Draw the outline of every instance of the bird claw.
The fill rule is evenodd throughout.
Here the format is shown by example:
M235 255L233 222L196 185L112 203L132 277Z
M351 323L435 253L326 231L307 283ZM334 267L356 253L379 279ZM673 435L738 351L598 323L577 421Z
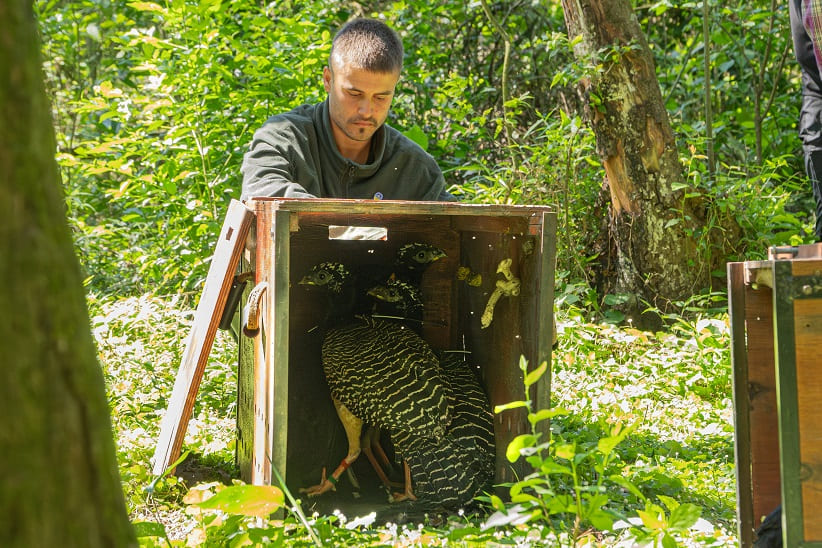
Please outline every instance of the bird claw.
M306 488L301 488L299 492L307 494L310 497L318 496L327 492L331 490L335 490L335 484L330 481L326 478L326 468L323 466L321 480L319 484Z
M405 501L415 501L417 500L416 496L412 493L393 493L390 497L390 502L395 503Z

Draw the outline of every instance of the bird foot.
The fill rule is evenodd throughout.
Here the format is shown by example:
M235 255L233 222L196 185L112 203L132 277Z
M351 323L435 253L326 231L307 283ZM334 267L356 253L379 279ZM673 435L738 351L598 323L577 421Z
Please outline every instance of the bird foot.
M410 468L406 460L403 464L404 472L404 491L400 493L395 493L390 496L389 501L393 503L405 501L416 501L417 499L413 492L410 473Z
M409 491L410 492L393 493L390 497L389 502L394 503L405 501L416 501L417 499L413 493Z
M318 496L331 490L335 490L336 478L332 481L333 476L330 478L326 478L326 468L323 466L321 480L319 484L306 488L301 488L299 492L307 494L310 497Z

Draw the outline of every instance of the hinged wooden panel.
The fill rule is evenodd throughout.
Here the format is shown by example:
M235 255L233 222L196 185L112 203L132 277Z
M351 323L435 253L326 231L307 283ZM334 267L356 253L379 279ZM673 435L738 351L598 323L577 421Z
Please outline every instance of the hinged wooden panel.
M163 418L159 437L152 460L152 471L155 476L163 474L179 457L194 403L230 290L253 220L253 213L238 201L232 200L229 205L197 308L167 409Z

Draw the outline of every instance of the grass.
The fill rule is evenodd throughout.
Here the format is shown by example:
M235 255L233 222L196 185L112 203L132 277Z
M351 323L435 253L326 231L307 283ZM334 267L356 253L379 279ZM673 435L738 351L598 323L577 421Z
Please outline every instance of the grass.
M239 477L234 463L236 404L236 347L226 332L219 332L195 404L184 447L191 454L175 475L158 480L150 475L150 461L193 316L191 304L181 299L146 296L121 299L92 296L89 300L93 330L106 379L122 479L132 521L139 523L142 546L195 545L388 545L397 546L428 545L468 546L503 545L632 546L637 545L736 546L730 346L726 313L711 312L691 320L677 319L666 333L654 333L590 322L581 311L569 307L558 312L559 341L551 370L552 406L566 410L551 419L552 444L543 446L542 458L558 470L574 465L574 475L550 472L540 476L550 488L537 495L546 510L526 523L518 523L511 505L496 501L485 516L454 515L447 523L412 526L378 526L353 516L302 516L295 504L280 521L203 509L196 505ZM581 515L581 506L567 505L575 494L600 503L612 526L600 531ZM676 515L694 514L681 530L674 526ZM611 453L603 461L603 446ZM602 440L614 440L613 448Z

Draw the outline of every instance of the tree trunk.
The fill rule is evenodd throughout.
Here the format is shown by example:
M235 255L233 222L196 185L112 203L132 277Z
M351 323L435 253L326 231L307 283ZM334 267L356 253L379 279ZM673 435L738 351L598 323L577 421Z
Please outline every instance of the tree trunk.
M0 471L0 547L60 546L111 547L137 545L128 519L118 469L103 378L92 339L79 268L66 220L64 197L54 156L55 140L42 79L37 32L30 0L0 1L0 283L0 311L7 316L0 324Z
M605 169L606 183L610 196L610 211L601 258L600 289L607 293L627 296L625 311L634 316L645 307L642 301L666 311L671 301L681 300L709 286L711 266L699 260L696 236L705 225L703 208L697 200L684 198L685 175L678 159L676 145L655 73L653 58L628 0L562 0L569 37L582 36L575 48L575 56L599 65L598 70L580 84L586 118L595 133L598 153Z

